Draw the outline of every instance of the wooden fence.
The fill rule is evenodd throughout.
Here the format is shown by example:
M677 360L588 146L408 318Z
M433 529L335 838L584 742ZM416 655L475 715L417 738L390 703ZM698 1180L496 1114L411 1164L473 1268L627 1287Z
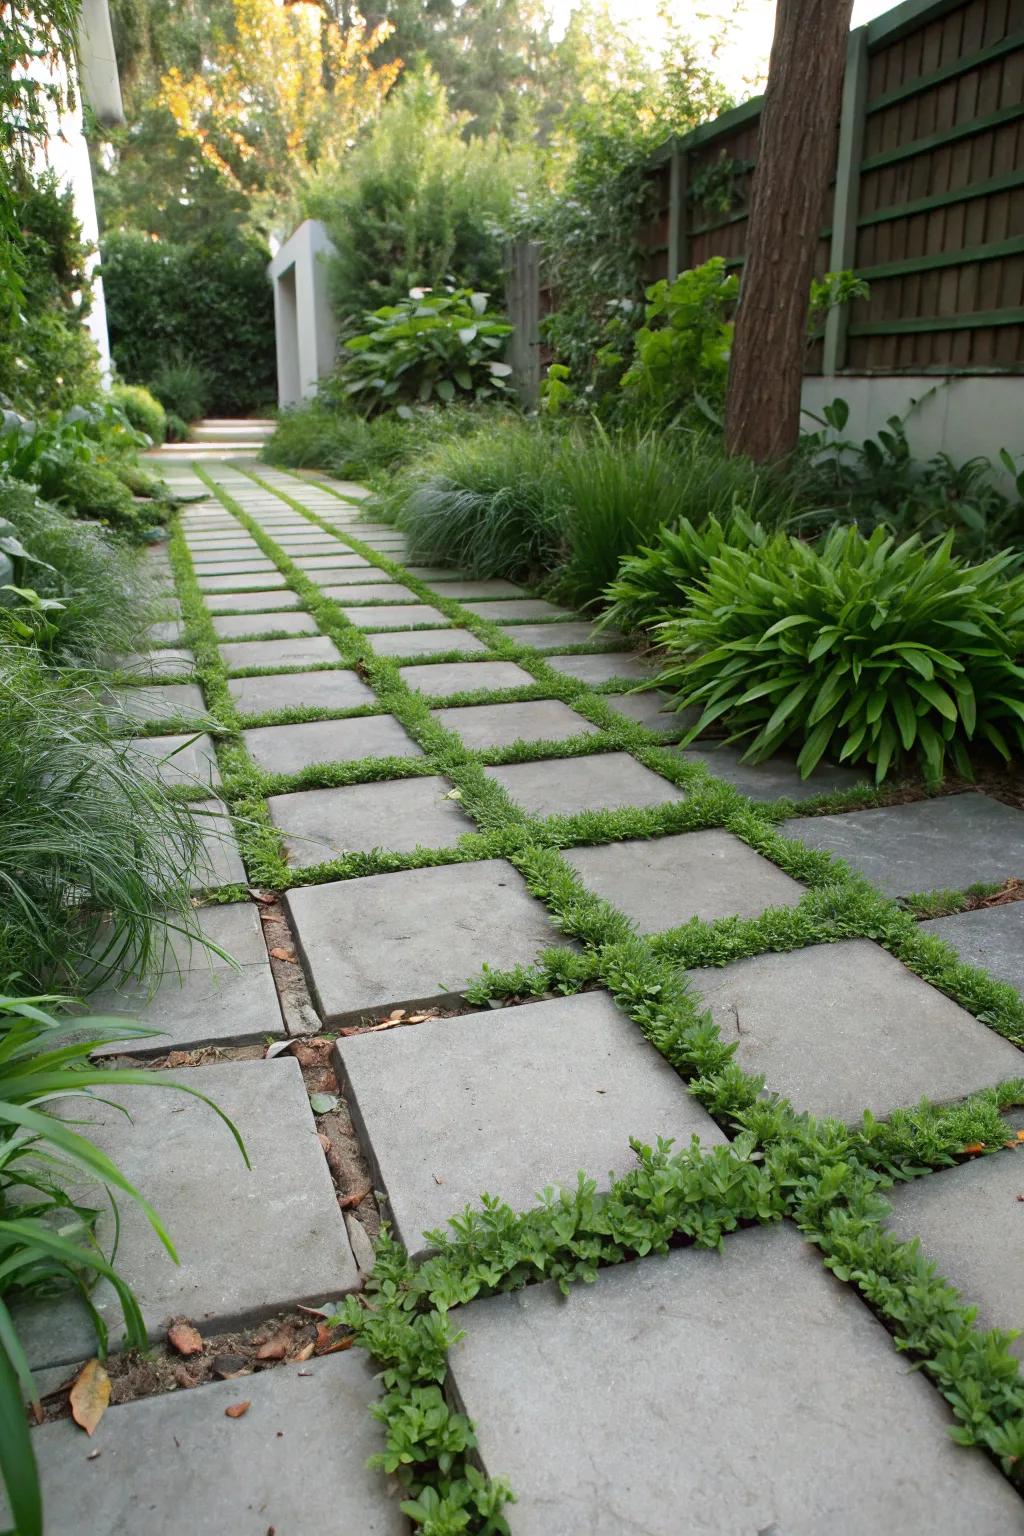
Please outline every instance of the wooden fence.
M816 273L852 268L871 283L871 296L832 314L823 340L808 350L808 373L1024 373L1024 0L907 0L850 35L834 178L822 209ZM750 185L756 160L761 98L756 98L660 148L650 163L652 218L637 234L648 282L670 276L720 254L734 270L743 266Z

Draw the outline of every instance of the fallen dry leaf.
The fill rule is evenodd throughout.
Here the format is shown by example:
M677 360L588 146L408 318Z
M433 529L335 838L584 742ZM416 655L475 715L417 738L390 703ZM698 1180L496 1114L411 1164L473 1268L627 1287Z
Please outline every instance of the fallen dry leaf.
M972 1142L963 1148L964 1153L970 1155L975 1155L984 1152L985 1148L984 1143L978 1142Z
M334 1315L336 1309L320 1308L312 1307L301 1304L296 1304L295 1310L304 1314L324 1318Z
M1024 1130L1018 1130L1016 1134L1016 1138L1018 1142L1024 1142Z
M292 1341L291 1329L283 1329L259 1347L256 1358L260 1360L284 1360Z
M168 1330L167 1337L168 1342L177 1353L184 1356L190 1356L202 1353L204 1345L201 1335L190 1323L176 1323Z
M344 1196L339 1196L338 1200L338 1204L341 1209L352 1209L358 1206L370 1193L370 1188L358 1192L354 1192Z
M228 1406L225 1410L225 1416L233 1419L237 1419L241 1417L247 1412L251 1405L251 1400L246 1400Z
M349 1349L354 1343L355 1336L351 1334L336 1338L333 1331L324 1324L317 1325L315 1349L318 1356L338 1352Z
M82 1368L75 1380L69 1399L73 1420L91 1436L99 1423L109 1403L111 1392L111 1384L106 1371L98 1359L90 1359Z
M268 950L271 958L292 963L297 963L297 957L295 951L278 946L276 946Z
M329 1153L331 1149L331 1142L329 1137L323 1133L318 1133L317 1138L325 1154Z
M277 898L275 893L270 893L253 888L247 888L248 895L256 902L262 905L270 905L274 903Z
M212 1370L219 1379L231 1379L247 1372L248 1363L244 1356L227 1353L216 1356L212 1363Z
M301 1362L306 1361L312 1357L315 1347L315 1343L311 1341L300 1348L293 1357L294 1361Z
M406 1011L401 1008L394 1010L388 1015L388 1019L392 1021L398 1021L404 1019L406 1015Z

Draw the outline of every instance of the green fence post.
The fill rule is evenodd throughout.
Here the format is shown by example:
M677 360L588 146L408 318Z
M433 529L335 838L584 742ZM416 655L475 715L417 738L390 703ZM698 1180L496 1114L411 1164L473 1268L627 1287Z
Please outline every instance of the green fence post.
M868 28L863 26L851 32L848 44L842 101L834 197L829 270L838 271L853 268L856 260L856 251L860 172L863 150L868 63ZM831 309L827 316L824 339L822 373L827 376L836 374L846 363L846 339L849 304Z

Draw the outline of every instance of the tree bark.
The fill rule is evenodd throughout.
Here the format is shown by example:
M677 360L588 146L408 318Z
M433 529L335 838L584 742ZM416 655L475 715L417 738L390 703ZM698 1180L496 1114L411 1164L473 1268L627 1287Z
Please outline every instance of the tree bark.
M783 457L792 451L798 440L809 292L828 185L835 168L839 115L852 0L779 0L754 171L744 267L733 342L725 411L725 443L728 454L745 454L760 463Z

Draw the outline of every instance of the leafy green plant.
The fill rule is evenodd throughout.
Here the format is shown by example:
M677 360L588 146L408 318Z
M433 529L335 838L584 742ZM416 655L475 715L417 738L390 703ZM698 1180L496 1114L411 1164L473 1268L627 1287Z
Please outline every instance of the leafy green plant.
M32 647L9 646L0 650L0 987L92 989L106 981L143 973L160 963L169 927L196 931L189 887L200 856L203 825L185 804L170 797L124 743L112 736L103 706L91 700L74 673L65 679L46 668Z
M127 1348L145 1349L147 1333L136 1297L115 1266L115 1253L105 1254L94 1233L103 1203L125 1196L141 1209L172 1260L178 1262L171 1237L144 1196L91 1140L74 1127L67 1116L50 1112L50 1103L97 1098L113 1087L145 1085L186 1092L208 1104L226 1124L248 1166L248 1157L236 1128L208 1097L186 1084L169 1081L165 1073L93 1065L89 1057L98 1047L148 1032L121 1020L66 1017L70 1000L52 995L18 998L0 994L0 1465L17 1536L42 1536L43 1524L38 1476L25 1410L25 1400L40 1403L10 1305L62 1286L88 1296L89 1288L101 1279L111 1284L123 1312ZM107 1351L107 1330L98 1311L88 1308L100 1355ZM86 1202L89 1183L102 1195L100 1207Z
M506 394L511 367L499 358L512 326L487 307L488 294L450 287L440 294L414 289L407 300L381 308L363 317L368 330L345 341L347 356L340 365L340 383L344 394L368 415L394 405L400 414L411 414L412 402L421 407L435 400L447 405L458 397L479 403Z
M141 385L116 384L109 392L114 403L123 413L134 428L145 435L156 445L162 444L166 434L166 413L160 401Z
M713 559L728 549L745 550L763 545L768 537L763 525L750 519L738 506L721 521L713 514L702 527L695 527L686 517L675 526L661 526L655 543L623 561L616 577L605 589L604 600L609 605L599 621L602 626L613 626L627 631L650 630L679 617L689 602L689 587L703 579Z
M167 412L188 422L198 420L207 413L214 386L212 372L193 356L177 350L164 355L154 366L147 379L148 386Z
M744 163L732 157L723 148L716 159L710 161L691 177L687 195L691 204L707 213L727 214L740 204L743 196L740 178L747 168Z
M813 340L823 334L825 322L830 311L859 299L867 299L870 295L870 285L849 268L833 272L827 272L823 278L812 280L810 295L807 327L809 339Z
M679 274L672 282L662 280L648 288L644 326L636 333L634 362L621 379L622 388L638 409L675 416L703 400L717 402L724 394L733 327L727 315L739 292L739 278L727 274L724 257L714 257L699 267Z
M657 681L677 695L678 708L699 706L702 715L687 739L719 720L750 761L761 761L788 743L799 748L798 766L805 777L822 758L872 764L879 784L903 760L919 761L929 782L940 781L949 756L960 774L971 776L970 743L984 743L1007 759L1024 747L1024 715L1018 659L1024 647L1024 578L1011 574L1018 557L1007 552L973 568L952 557L952 534L925 546L916 537L898 543L881 528L867 539L854 528L835 528L817 551L791 536L776 535L760 548L725 550L713 559L704 586L691 588L689 611L657 632L672 658Z

